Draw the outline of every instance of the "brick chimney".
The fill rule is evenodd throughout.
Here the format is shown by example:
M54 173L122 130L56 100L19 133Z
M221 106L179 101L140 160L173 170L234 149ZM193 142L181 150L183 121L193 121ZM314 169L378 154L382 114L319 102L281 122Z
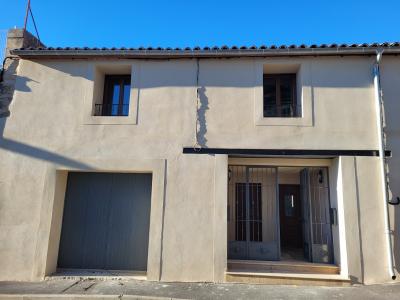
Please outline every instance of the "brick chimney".
M0 62L3 65L0 65L0 118L10 116L9 107L12 100L15 88L15 84L17 77L17 69L19 62L18 57L10 54L11 49L34 47L45 47L39 40L30 33L23 29L9 29L7 36L7 41L5 53L5 57L4 62Z

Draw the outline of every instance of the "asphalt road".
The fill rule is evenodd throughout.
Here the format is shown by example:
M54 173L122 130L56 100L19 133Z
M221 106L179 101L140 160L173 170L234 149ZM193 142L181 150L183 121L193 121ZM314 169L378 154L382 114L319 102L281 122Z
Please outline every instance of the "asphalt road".
M40 282L0 282L0 299L52 299L56 298L67 299L179 299L308 299L344 299L359 300L376 299L400 299L400 284L373 285L369 286L331 287L291 286L232 284L192 283L169 283L142 281L128 279L112 280L84 279L80 280L72 279L59 279Z

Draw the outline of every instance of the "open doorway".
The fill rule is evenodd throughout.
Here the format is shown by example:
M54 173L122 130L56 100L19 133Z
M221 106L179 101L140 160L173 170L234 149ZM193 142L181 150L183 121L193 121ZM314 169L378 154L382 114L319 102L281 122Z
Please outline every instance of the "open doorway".
M329 196L328 169L323 167L280 167L258 166L236 166L230 165L228 171L228 259L239 260L278 261L297 261L317 263L333 263L333 252Z
M305 260L303 248L303 238L302 217L300 193L300 184L279 184L279 206L280 230L281 260L289 261L292 260Z
M280 238L281 252L280 259L287 261L303 261L319 263L331 263L333 259L332 246L332 239L329 195L328 174L327 168L311 167L280 167L278 170L279 194L279 210Z

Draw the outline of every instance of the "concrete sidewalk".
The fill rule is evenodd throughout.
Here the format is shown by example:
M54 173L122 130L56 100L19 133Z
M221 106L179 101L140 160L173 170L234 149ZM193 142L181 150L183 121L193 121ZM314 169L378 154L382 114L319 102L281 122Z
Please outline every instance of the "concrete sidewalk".
M0 299L33 299L37 300L58 298L65 299L350 299L354 300L361 299L400 299L400 284L375 285L371 286L331 287L285 286L259 285L234 284L188 283L168 283L141 281L129 279L114 280L84 279L59 279L40 282L0 282Z

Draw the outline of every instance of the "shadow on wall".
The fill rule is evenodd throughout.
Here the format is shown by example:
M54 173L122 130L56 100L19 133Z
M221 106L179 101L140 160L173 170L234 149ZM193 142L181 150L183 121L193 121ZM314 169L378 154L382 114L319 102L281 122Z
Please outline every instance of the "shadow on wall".
M19 63L18 60L12 60L7 66L5 70L3 80L0 84L0 93L3 97L0 102L0 149L31 157L35 159L41 160L69 167L75 169L86 169L90 170L93 168L88 165L53 152L4 137L4 133L7 120L11 113L9 109L10 105L13 100L14 93L15 91L22 92L31 92L28 82L34 82L39 84L41 83L26 76L18 76L16 71Z
M39 82L24 76L18 76L17 82L15 86L15 90L17 91L24 92L31 92L31 88L28 86L28 82L32 82L39 83Z
M389 146L388 148L392 150L392 157L387 160L388 180L389 195L388 199L390 203L398 203L399 191L398 180L399 172L395 170L398 168L400 160L400 152L398 153L398 148L388 142ZM398 275L400 271L399 269L400 255L400 205L389 205L389 211L393 210L392 215L389 222L390 222L392 245L393 251L392 249L394 263L394 267Z
M11 112L7 111L6 117L0 117L0 150L5 150L36 159L49 162L56 164L61 165L75 169L79 169L94 170L91 166L69 158L38 147L33 146L17 141L10 139L4 137L4 133L7 120Z
M9 116L9 106L10 106L15 88L16 74L16 70L18 66L18 61L14 60L11 60L11 63L7 64L6 65L7 59L5 61L5 69L1 71L1 75L0 90L0 96L2 96L0 99L0 118L3 117Z
M40 160L72 168L73 169L77 169L94 170L91 166L69 158L65 156L37 147L33 146L17 141L12 140L4 137L4 131L6 123L7 118L0 118L0 150L2 149L8 151L18 154L34 158Z
M316 88L348 88L352 87L361 88L369 88L373 85L370 65L365 63L363 60L351 62L352 58L326 59L322 61L314 61L312 71L313 73L312 86ZM203 86L217 87L253 88L259 84L255 79L254 65L250 60L211 58L200 59L202 70L201 82ZM195 68L195 59L187 59L173 60L146 61L146 68L141 68L140 88L144 89L149 88L172 87L195 87L195 81L192 75ZM93 76L92 71L87 67L93 63L89 61L67 61L61 62L56 60L43 62L37 60L35 63L47 68L59 71L73 77L80 77L89 80L93 80ZM101 66L108 64L106 61L100 61L96 63ZM128 59L126 65L132 64ZM121 65L125 64L121 61ZM135 68L131 71L135 72Z
M399 113L400 109L399 92L400 82L399 61L394 59L388 59L384 56L382 61L381 70L381 82L383 93L385 120L386 149L393 151L391 157L387 158L389 193L389 200L392 204L397 202L397 197L400 197L400 130ZM400 205L389 205L391 234L393 243L393 252L395 269L400 273Z
M202 147L206 147L207 145L207 140L206 136L207 130L206 111L209 110L209 100L206 94L206 88L201 86L198 90L200 103L200 107L198 107L197 112L198 127L197 130L197 138L198 144Z
M2 97L0 100L0 118L9 116L10 112L9 111L9 107L13 99L14 91L25 92L31 92L31 89L28 84L30 82L40 83L36 81L25 76L17 76L16 71L19 63L16 59L12 59L11 58L11 62L6 64L5 70L2 75L2 80L0 83L0 94ZM6 60L8 63L10 60Z
M247 60L230 60L204 59L202 62L202 74L201 78L202 86L199 90L200 104L197 115L199 126L196 132L200 146L207 147L207 131L206 114L209 109L209 99L206 94L206 90L205 86L214 87L253 87L257 84L254 78L254 65ZM187 60L179 60L177 64L175 60L167 61L148 61L144 72L141 68L141 80L139 89L151 88L156 87L191 86L195 87L194 70L194 60L189 59ZM321 76L313 79L313 86L318 87L322 86L328 87L366 86L371 84L370 72L362 72L357 68L349 71L348 69L343 70L332 66L336 76L332 76L332 70L327 71L323 68L318 69ZM14 151L24 155L28 155L55 163L61 163L68 166L75 167L87 166L78 162L51 152L19 142L3 138L4 123L0 133L1 134L0 147L9 151ZM53 69L64 73L74 77L80 77L92 81L93 79L89 66L87 62L71 61L66 62L52 61L43 62L35 61L45 69ZM18 77L15 89L21 92L30 92L29 82L41 83L27 77ZM360 76L354 76L357 80L347 80L352 76L360 73L365 74L361 79ZM331 64L338 64L333 61ZM344 58L343 63L347 62ZM335 81L331 80L335 77Z
M183 59L181 60L175 60L145 61L146 67L140 69L140 89L170 87L191 87L196 88L195 72L196 68L195 59ZM250 88L255 86L253 64L245 61L226 61L219 59L201 59L201 73L200 80L204 86L217 87L225 87ZM93 81L94 77L92 66L108 66L109 63L105 61L94 62L88 61L50 61L42 62L38 60L34 62L46 69L52 69L63 73L73 77L78 77ZM129 61L126 61L126 66L133 63ZM132 71L134 74L135 70L133 67ZM124 65L123 61L119 64ZM220 65L216 62L223 63Z
M357 157L354 157L354 170L355 182L356 196L357 216L357 220L359 240L360 262L360 272L361 278L357 278L353 276L352 281L359 283L363 283L364 282L365 274L364 259L363 246L363 239L361 225L361 213L360 200L359 189L358 172Z

